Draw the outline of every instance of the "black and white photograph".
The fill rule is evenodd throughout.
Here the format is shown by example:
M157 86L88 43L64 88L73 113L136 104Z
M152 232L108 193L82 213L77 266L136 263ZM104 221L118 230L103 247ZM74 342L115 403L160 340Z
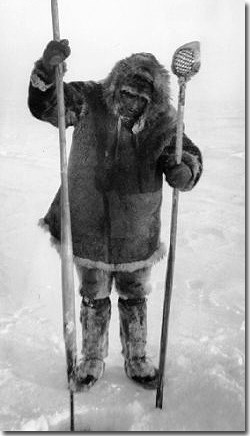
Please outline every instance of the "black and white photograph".
M0 269L0 432L7 432L192 432L246 432L245 329L245 26L246 3L239 0L0 0L0 53L1 57L0 104Z

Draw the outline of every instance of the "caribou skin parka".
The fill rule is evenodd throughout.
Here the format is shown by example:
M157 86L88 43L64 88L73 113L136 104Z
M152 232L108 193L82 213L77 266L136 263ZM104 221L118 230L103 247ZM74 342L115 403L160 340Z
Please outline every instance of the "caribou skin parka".
M160 240L160 213L161 209L163 176L168 180L168 160L174 153L176 138L176 111L170 103L169 74L153 55L148 53L137 53L118 62L105 80L99 82L89 81L76 81L64 84L65 111L66 127L74 126L73 139L69 157L68 174L73 250L75 263L90 268L97 268L106 271L131 271L150 266L162 258L165 253L164 245ZM48 77L41 59L35 63L30 80L28 103L31 113L40 120L48 122L57 127L58 123L55 81ZM119 115L119 89L128 85L142 87L146 81L152 90L151 97L144 112L133 126L127 126ZM197 147L184 133L183 140L183 161L189 166L192 176L182 191L189 191L197 184L202 172L202 155ZM53 237L60 241L60 187L44 219Z

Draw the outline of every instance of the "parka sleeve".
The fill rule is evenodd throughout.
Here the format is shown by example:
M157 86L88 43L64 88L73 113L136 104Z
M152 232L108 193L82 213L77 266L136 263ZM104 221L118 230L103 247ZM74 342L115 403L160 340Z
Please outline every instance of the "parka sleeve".
M192 175L191 178L183 190L184 191L188 191L192 189L196 185L200 178L203 170L203 161L201 152L197 146L183 133L183 145L182 162L189 167ZM169 145L165 147L160 157L158 162L162 171L165 175L167 181L167 176L169 165L168 165L171 159L171 162L175 153L176 135L174 135L171 140Z
M48 122L57 127L58 127L57 100L55 78L50 78L44 69L41 59L36 62L31 75L29 86L28 99L28 106L33 116L40 120ZM83 105L85 101L84 97L86 84L85 82L74 82L64 83L65 116L66 127L74 125L79 118Z

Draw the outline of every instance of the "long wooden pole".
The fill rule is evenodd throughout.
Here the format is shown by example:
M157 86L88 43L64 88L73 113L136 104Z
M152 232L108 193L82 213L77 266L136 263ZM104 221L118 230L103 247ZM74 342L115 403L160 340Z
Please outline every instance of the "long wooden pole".
M172 71L178 77L179 89L178 103L177 124L177 133L175 155L176 164L181 164L183 143L183 127L185 99L186 82L199 71L200 65L200 45L199 41L193 41L179 47L174 54L172 64ZM166 276L165 285L165 292L163 309L162 330L161 335L158 384L156 398L156 407L162 408L163 398L164 376L168 334L168 328L173 282L176 243L178 206L179 193L178 189L174 189L172 199L171 229L170 232L170 242Z
M167 346L169 317L173 283L174 270L176 245L177 229L178 203L179 197L179 190L174 187L172 197L172 212L171 217L170 240L165 286L165 292L163 308L162 326L160 348L159 371L159 377L156 398L156 407L162 409L163 401L164 376L165 372L165 366ZM176 163L180 165L182 156L183 134L183 124L185 100L185 90L186 84L185 80L179 79L179 94L178 101L177 124L176 146L175 155Z
M68 186L67 158L66 141L65 115L63 77L63 69L61 63L56 69L56 83L57 95L58 117L59 136L60 148L60 161L61 183L61 266L62 288L63 316L63 321L64 337L66 353L67 370L70 393L70 410L71 419L70 430L74 431L74 396L73 392L74 382L74 376L76 361L76 338L75 315L75 293L74 286L73 263L71 225ZM51 6L53 33L54 40L60 41L59 18L57 0L51 0Z

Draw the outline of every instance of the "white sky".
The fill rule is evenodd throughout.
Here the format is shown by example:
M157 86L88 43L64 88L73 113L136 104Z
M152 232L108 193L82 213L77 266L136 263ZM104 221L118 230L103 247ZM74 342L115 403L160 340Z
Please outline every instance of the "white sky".
M199 40L201 44L202 67L198 75L189 84L198 99L210 101L244 101L244 74L245 50L244 43L245 3L241 0L58 0L60 19L61 37L69 39L72 53L68 63L68 72L65 81L76 80L101 79L106 76L117 60L136 52L141 51L152 52L169 70L173 53L178 46L193 40ZM40 57L45 46L52 37L52 30L50 6L50 0L0 0L0 52L2 64L0 86L3 99L17 95L27 94L27 84L34 61ZM176 79L172 78L172 87Z

